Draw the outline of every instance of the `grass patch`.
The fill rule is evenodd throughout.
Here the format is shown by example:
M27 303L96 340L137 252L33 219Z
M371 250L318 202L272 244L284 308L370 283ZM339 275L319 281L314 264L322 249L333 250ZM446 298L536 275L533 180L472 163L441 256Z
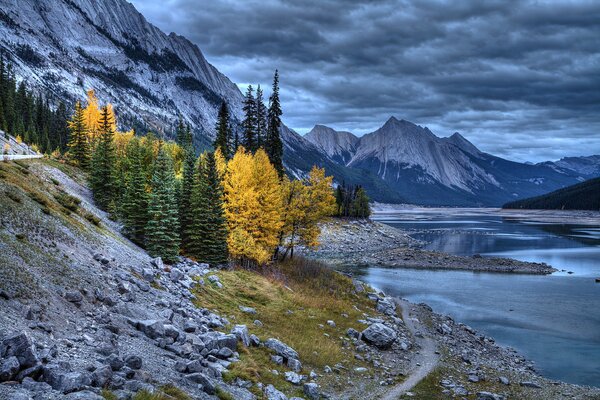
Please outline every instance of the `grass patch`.
M59 191L58 193L54 194L54 197L57 201L64 209L68 211L67 214L71 212L76 212L78 209L81 202L79 198L74 197L63 191Z
M156 392L152 393L148 391L144 390L138 392L133 396L133 400L193 400L190 396L182 390L173 385L169 384L159 388ZM109 397L105 397L106 400L113 400Z
M208 282L195 288L197 306L214 310L228 317L232 324L246 324L251 332L261 339L278 338L293 348L299 353L304 375L311 370L321 373L326 365L333 366L339 363L350 369L356 366L371 368L368 364L354 359L353 347L345 335L349 327L359 330L365 329L356 320L365 318L365 312L374 315L374 303L362 295L356 294L351 280L316 261L297 259L257 270L235 269L216 273L224 287L219 289ZM278 366L270 360L271 352L265 348L245 348L239 347L241 362L234 363L225 375L226 380L232 381L236 378L273 385L298 396L298 389L285 381L283 373L289 369L285 366ZM240 311L239 305L256 308L257 314L248 314ZM264 326L257 326L252 323L258 318ZM326 324L328 320L335 321L335 328ZM271 370L279 370L279 375L272 374Z
M7 197L11 199L13 201L20 204L22 201L21 197L11 191L6 191L6 193Z
M216 389L216 396L221 400L235 400L233 396L229 393L224 390L220 387L217 386Z
M93 214L89 212L85 212L84 215L83 215L85 219L91 223L96 226L100 226L100 222L101 222L100 218Z
M50 178L52 183L56 186L60 186L60 182L57 180L53 178Z

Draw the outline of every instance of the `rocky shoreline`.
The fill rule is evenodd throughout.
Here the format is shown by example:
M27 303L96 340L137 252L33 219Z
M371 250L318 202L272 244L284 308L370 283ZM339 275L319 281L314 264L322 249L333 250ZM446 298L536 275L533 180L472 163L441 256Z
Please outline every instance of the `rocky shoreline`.
M476 254L471 257L457 256L439 252L422 250L423 243L412 238L407 234L397 229L379 222L367 220L353 220L349 221L333 220L322 225L321 245L318 250L305 252L310 257L323 259L337 266L349 266L366 265L394 268L461 270L488 272L534 274L541 275L556 272L555 268L543 263L524 262L506 258L485 258Z

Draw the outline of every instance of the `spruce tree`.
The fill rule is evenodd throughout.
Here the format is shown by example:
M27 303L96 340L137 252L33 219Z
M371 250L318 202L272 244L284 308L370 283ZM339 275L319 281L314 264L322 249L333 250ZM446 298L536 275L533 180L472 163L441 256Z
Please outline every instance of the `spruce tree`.
M114 122L110 114L107 105L101 109L100 119L98 123L100 134L91 162L90 175L90 186L96 203L102 208L106 210L114 199L115 191L115 175L116 155L113 126Z
M252 85L249 85L245 97L243 108L245 116L242 122L243 132L243 145L248 151L253 152L257 150L256 131L256 103L254 98Z
M87 135L83 109L80 102L77 102L75 106L75 112L69 123L70 133L69 145L70 151L70 156L74 163L83 169L87 169L89 165L90 153L88 139Z
M179 222L182 248L186 250L190 243L188 232L186 228L191 222L192 217L191 200L192 187L194 183L194 179L196 158L194 149L190 142L184 148L183 173L179 196ZM189 141L185 140L185 144Z
M218 173L214 153L206 153L197 163L193 189L191 205L193 218L187 229L190 240L188 253L199 261L215 265L226 263L228 259L227 246L227 231L223 205L223 188Z
M219 111L217 120L216 129L216 137L213 146L215 150L220 149L222 154L227 158L230 158L231 154L230 146L231 138L231 131L229 119L229 113L228 108L226 102L223 102Z
M256 134L257 148L263 147L266 135L267 125L267 110L264 103L263 98L263 92L259 84L256 91L255 105L256 115Z
M146 246L148 253L154 257L161 256L165 262L170 263L176 262L178 254L180 240L179 235L178 212L176 194L176 180L173 167L173 160L161 144L154 166L154 171L152 179L152 191L150 198L148 209L148 222L145 229L146 239Z
M147 178L143 163L143 159L144 155L137 139L133 139L128 148L129 169L127 173L126 182L126 189L123 201L123 214L125 233L131 240L139 245L144 245L145 230L148 219L148 205L149 197L146 188Z
M283 163L283 144L280 136L281 120L282 112L279 97L279 77L277 69L274 75L272 93L269 99L268 119L268 123L265 147L265 150L271 162L274 166L280 177L283 177L284 172Z

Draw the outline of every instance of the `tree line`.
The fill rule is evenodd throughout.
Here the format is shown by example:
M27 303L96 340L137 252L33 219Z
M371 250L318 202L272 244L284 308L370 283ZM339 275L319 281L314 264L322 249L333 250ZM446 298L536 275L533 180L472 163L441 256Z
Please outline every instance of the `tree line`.
M6 134L10 133L39 151L49 153L57 149L61 151L65 150L69 133L67 123L69 116L65 103L61 102L53 108L48 100L28 90L24 81L18 83L11 64L5 61L4 56L0 53L0 128Z
M218 114L216 129L216 138L214 144L214 149L219 149L224 156L229 159L235 154L240 146L244 147L246 151L253 153L260 149L264 150L280 177L284 176L283 157L283 145L280 134L282 112L279 97L279 75L276 69L273 80L272 92L269 98L268 109L264 103L262 90L258 84L255 96L252 85L248 85L243 104L244 117L241 123L242 134L241 138L237 129L233 129L230 119L227 103L223 102Z
M268 137L279 131L281 111L278 96L278 78L276 74L263 141L253 149L245 149L246 139L231 147L231 125L225 104L221 109L216 126L215 151L196 155L192 142L191 129L180 121L177 127L176 141L165 141L150 135L139 137L130 132L119 132L111 105L99 106L93 91L89 91L87 104L76 103L73 115L69 122L68 159L88 172L90 186L96 203L123 223L124 234L143 247L153 256L160 256L167 262L174 262L180 253L215 266L232 260L247 266L265 263L275 258L293 257L295 246L318 246L319 222L334 212L335 202L331 177L326 176L324 170L314 167L305 180L292 180L282 173L281 152L269 145L280 140Z
M336 207L334 215L338 217L363 218L368 218L371 213L369 197L364 189L359 185L346 185L344 181L342 184L337 186L335 195Z

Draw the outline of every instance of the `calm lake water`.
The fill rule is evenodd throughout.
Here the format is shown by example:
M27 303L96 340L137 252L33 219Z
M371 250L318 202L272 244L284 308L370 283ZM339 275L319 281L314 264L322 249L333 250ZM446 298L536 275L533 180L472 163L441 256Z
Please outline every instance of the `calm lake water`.
M538 370L547 377L572 383L600 386L600 283L595 283L594 277L600 277L600 218L594 216L583 223L569 224L570 218L565 218L565 223L530 221L527 217L513 218L504 217L497 212L468 211L448 213L440 211L401 212L374 216L378 220L411 232L411 236L428 242L425 248L461 255L503 256L528 261L544 262L565 271L546 276L401 269L365 268L359 271L365 281L389 294L403 297L415 302L426 302L436 311L453 316L456 320L465 323L494 338L500 344L513 347L535 363Z

